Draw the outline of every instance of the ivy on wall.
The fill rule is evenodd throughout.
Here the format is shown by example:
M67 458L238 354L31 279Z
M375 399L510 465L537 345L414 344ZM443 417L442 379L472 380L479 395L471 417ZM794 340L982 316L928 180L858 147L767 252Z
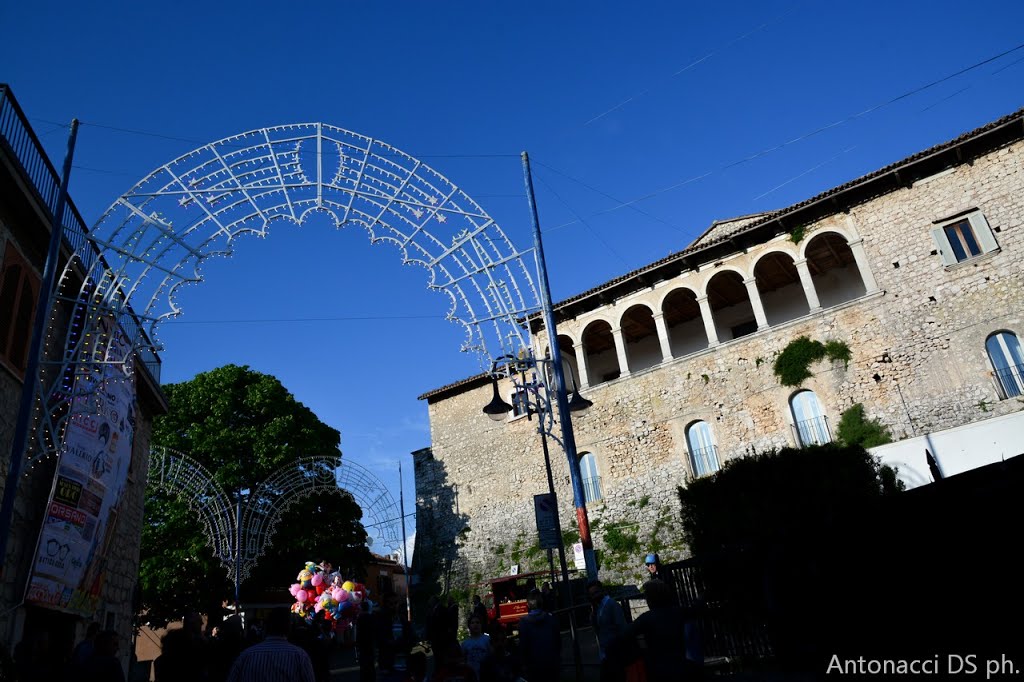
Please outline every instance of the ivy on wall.
M775 360L773 367L773 371L783 386L796 387L800 386L802 382L811 376L810 366L813 362L826 358L834 361L842 360L847 368L852 355L848 346L844 341L832 340L823 344L806 336L800 336L792 341L786 346Z
M806 233L806 226L801 225L793 228L789 233L790 237L790 241L795 244L799 244L803 239Z

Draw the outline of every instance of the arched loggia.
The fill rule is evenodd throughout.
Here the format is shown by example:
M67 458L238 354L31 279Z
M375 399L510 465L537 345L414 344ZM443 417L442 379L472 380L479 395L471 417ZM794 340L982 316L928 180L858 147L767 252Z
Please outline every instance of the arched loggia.
M538 308L536 292L526 262L496 222L474 201L440 173L411 156L379 140L321 123L306 123L253 130L205 145L158 168L117 199L90 230L71 228L66 236L76 249L62 273L50 315L50 352L63 358L63 364L46 366L40 373L37 394L40 418L33 435L30 460L58 451L73 394L84 384L98 384L103 364L122 363L136 353L143 359L160 349L158 323L182 313L174 297L181 287L201 283L203 264L209 258L231 255L236 240L248 236L265 237L274 222L302 223L312 211L327 213L338 228L354 224L367 230L371 243L388 243L398 248L402 264L418 264L427 270L429 288L446 294L451 302L448 319L463 324L467 334L462 350L478 354L484 369L496 357L531 345L520 321ZM125 335L106 332L120 325Z

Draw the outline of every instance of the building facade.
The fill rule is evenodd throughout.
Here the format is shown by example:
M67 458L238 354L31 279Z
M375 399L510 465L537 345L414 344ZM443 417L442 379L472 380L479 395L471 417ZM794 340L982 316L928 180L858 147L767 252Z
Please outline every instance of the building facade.
M639 577L644 553L653 549L671 560L686 555L679 542L677 486L717 470L725 460L769 449L831 441L842 413L856 403L889 428L895 442L876 451L911 488L931 481L925 451L931 452L947 475L1024 453L1024 364L1019 337L1024 333L1024 110L783 210L716 222L687 249L555 305L559 343L575 383L594 406L572 418L602 575L629 581ZM450 583L509 572L511 564L526 564L521 570L544 569L548 558L536 548L532 496L548 489L535 421L513 414L506 423L492 424L480 411L491 398L490 378L481 375L426 393L431 426L431 449L417 453L418 545L454 546L447 568ZM783 387L772 368L779 354L800 336L849 352L849 361L819 360L799 387ZM553 463L563 525L571 532L573 517L567 466L555 445ZM542 357L549 343L540 317L531 318L536 353Z
M26 589L57 468L57 456L44 457L25 469L17 489L14 515L0 585L0 642L9 652L22 642L28 647L44 633L49 639L49 656L55 665L70 653L72 644L81 639L90 620L119 633L126 671L133 632L139 553L152 419L168 408L158 384L159 359L151 364L135 363L136 421L127 478L120 505L112 510L109 549L102 557L98 607L87 617L25 603ZM6 479L24 382L34 317L49 312L36 309L42 275L49 242L59 178L8 86L0 84L0 487ZM69 197L65 221L69 236L84 234L84 222ZM58 273L73 252L67 238L61 251ZM49 347L42 360L59 359L62 349ZM56 319L57 333L65 322Z

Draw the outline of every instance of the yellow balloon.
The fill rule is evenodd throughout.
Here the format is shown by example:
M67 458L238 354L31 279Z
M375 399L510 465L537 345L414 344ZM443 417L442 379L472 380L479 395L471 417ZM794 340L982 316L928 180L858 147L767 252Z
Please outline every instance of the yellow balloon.
M354 583L351 581L345 581L342 586L342 590L343 589L350 592L352 591L354 587Z

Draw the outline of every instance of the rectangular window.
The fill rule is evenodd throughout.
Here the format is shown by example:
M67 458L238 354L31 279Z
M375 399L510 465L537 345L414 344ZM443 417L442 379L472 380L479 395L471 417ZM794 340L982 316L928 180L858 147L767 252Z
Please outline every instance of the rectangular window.
M984 215L978 210L973 210L968 213L938 222L936 227L932 229L932 234L944 264L953 265L999 249L992 231Z
M0 361L13 371L19 378L23 376L26 368L35 310L40 282L35 273L10 241L4 251L3 266L0 270Z

